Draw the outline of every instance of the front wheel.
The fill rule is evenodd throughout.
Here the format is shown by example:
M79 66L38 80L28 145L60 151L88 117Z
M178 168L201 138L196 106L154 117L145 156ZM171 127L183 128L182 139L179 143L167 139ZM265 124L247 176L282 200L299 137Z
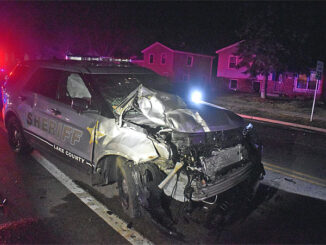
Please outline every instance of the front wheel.
M140 216L140 209L138 201L137 196L136 184L132 176L132 168L128 165L132 163L131 161L119 161L117 164L117 181L120 201L125 213L132 218L139 216Z
M27 142L24 136L22 127L21 126L17 118L13 117L11 117L8 121L8 125L7 130L8 128L8 140L9 144L14 151L15 152L19 154L26 154L30 153L32 149Z

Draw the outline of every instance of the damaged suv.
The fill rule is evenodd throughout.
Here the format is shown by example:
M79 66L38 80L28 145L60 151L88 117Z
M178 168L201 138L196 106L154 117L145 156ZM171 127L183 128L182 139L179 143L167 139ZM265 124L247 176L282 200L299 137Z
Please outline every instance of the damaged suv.
M120 60L99 58L98 60L78 61L65 60L61 61L30 61L19 64L6 82L3 91L3 115L10 145L16 153L28 153L34 148L49 151L89 170L92 185L107 185L117 182L121 203L124 210L131 217L139 216L145 210L155 206L162 195L168 196L180 202L211 202L221 194L246 181L253 187L264 174L261 158L262 146L257 137L251 124L246 125L242 118L223 108L207 103L193 103L171 93L171 84L164 78L151 71Z

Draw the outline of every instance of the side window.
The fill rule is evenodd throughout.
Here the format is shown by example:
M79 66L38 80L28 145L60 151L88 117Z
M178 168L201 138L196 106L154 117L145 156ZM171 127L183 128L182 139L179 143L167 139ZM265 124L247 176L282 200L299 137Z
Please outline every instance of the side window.
M80 98L88 100L90 103L91 99L91 95L81 76L79 74L75 73L68 73L65 77L65 78L60 85L59 94L59 101L70 105L71 103L71 99L76 98Z
M162 54L161 57L161 64L164 64L162 65L166 64L166 54Z
M149 63L152 64L154 63L154 55L152 54L150 54L149 59Z
M187 66L192 66L193 62L193 56L187 56Z
M83 80L79 74L73 73L68 76L67 83L67 91L71 98L76 98L91 99L91 96L88 89L85 84Z
M17 83L24 79L29 72L30 71L30 67L23 65L18 64L15 68L14 68L12 72L10 72L9 77L7 84L11 86L12 84L16 84Z
M35 72L29 80L25 87L25 89L35 93L40 94L44 96L52 99L56 99L57 97L57 93L58 85L60 81L63 77L64 76L64 72L59 70L55 70L44 68L40 68Z
M233 90L236 90L237 88L237 80L235 80L231 79L230 81L229 79L229 88Z
M237 64L237 57L235 56L229 56L229 68L236 68Z

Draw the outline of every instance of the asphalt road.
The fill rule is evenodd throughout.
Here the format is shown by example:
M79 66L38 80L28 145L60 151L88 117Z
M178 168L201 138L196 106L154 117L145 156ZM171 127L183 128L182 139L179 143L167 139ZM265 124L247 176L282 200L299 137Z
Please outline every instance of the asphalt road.
M326 162L326 136L305 131L291 130L264 124L254 124L264 143L264 160L267 168L267 174L260 185L255 199L247 205L239 204L234 208L224 210L220 207L214 211L218 214L210 226L204 226L201 221L205 216L209 217L209 210L204 207L190 215L183 214L183 206L176 203L171 204L176 218L174 227L185 236L177 238L168 235L158 226L154 224L149 216L136 219L130 219L123 214L118 202L116 186L100 187L95 188L90 186L88 175L49 155L45 157L79 186L88 192L124 221L133 229L137 231L152 242L156 244L177 243L278 243L326 243L326 228L325 224L326 216L326 184L325 180ZM61 243L78 244L82 243L111 244L121 244L128 243L126 239L113 229L44 168L33 156L23 157L18 157L10 150L6 140L6 135L0 128L0 201L6 198L6 203L0 210L0 243Z

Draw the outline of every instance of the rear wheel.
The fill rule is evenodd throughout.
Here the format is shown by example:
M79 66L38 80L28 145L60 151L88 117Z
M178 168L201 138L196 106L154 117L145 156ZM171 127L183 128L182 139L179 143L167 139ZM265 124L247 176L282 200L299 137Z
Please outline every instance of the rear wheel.
M126 162L118 162L117 165L117 181L120 201L125 213L132 218L139 216L140 216L140 209L138 201L137 196L136 184L132 176L132 168L128 165L132 162L128 161Z
M22 127L21 127L20 123L16 117L10 117L8 121L8 127L7 125L8 133L8 140L9 144L14 151L15 152L19 154L26 154L30 153L32 149L27 142L24 136Z

